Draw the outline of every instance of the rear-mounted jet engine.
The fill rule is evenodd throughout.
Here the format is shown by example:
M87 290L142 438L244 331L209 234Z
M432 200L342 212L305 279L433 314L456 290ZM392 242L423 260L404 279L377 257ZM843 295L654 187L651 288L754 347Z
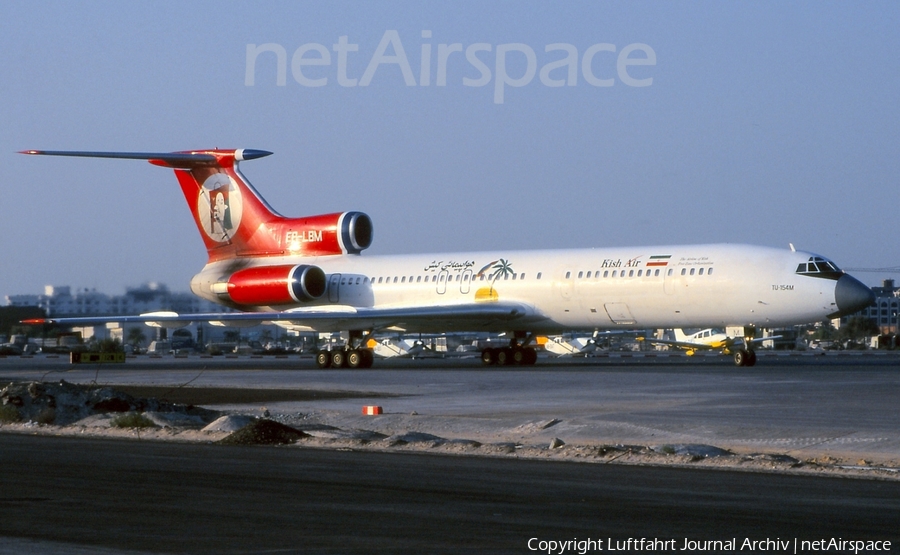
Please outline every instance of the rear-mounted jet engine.
M322 298L327 288L327 279L325 273L317 265L292 265L267 266L243 269L232 274L226 282L215 283L212 287L212 291L238 305L273 306L302 303Z

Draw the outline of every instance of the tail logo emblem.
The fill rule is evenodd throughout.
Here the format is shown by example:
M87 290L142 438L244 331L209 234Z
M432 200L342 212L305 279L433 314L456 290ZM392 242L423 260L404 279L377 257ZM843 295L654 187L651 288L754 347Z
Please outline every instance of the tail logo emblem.
M242 199L240 191L231 177L224 173L214 173L203 182L197 201L197 213L202 228L207 236L215 242L229 242L240 224L242 212Z

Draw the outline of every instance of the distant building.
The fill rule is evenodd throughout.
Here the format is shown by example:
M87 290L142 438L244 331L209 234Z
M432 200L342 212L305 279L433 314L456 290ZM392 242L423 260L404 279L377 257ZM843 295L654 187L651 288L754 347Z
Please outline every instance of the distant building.
M870 319L874 325L878 327L883 335L897 334L900 329L900 288L895 287L894 279L884 279L881 287L871 287L876 296L876 300L871 306L852 315L840 318L840 324L845 324L852 317L861 316ZM836 321L836 327L840 327Z
M172 311L182 313L222 313L233 311L190 293L173 293L163 284L151 282L134 288L127 288L125 294L111 296L92 289L79 289L73 294L70 286L45 286L43 295L6 295L6 305L19 308L38 307L49 317L114 316L131 315L160 311ZM102 325L78 327L74 329L81 334L84 339L114 337L124 342L126 338L127 328L118 324ZM142 324L135 324L127 326L148 330ZM147 335L160 335L158 330Z
M7 305L19 307L40 307L50 317L107 316L127 315L164 310L185 313L211 312L215 313L230 312L231 310L190 293L173 293L163 284L152 282L133 288L129 288L124 295L111 296L92 289L80 289L73 294L69 286L45 286L43 295L10 295L6 297Z
M872 289L876 295L876 301L872 306L860 312L861 314L868 317L876 325L881 329L882 334L897 334L900 329L900 288L895 287L894 280L888 279L883 282L883 287L873 287Z
M163 284L151 282L127 289L124 295L108 295L92 289L78 289L73 293L70 286L45 286L43 295L6 295L7 306L25 309L37 307L50 317L111 316L133 315L159 311L171 311L179 313L221 313L234 312L230 308L219 305L187 292L172 292ZM143 324L127 324L111 323L104 325L73 327L72 331L78 333L84 340L112 338L127 343L129 329L136 328L145 333L146 341L171 339L170 343L174 348L184 344L190 337L190 344L202 345L210 341L224 341L225 334L234 326L217 326L202 322L195 322L187 327L171 333L161 328L149 328ZM270 324L241 328L240 334L245 340L269 337L280 342L288 336L297 337L297 332L288 332ZM26 318L39 316L25 310Z

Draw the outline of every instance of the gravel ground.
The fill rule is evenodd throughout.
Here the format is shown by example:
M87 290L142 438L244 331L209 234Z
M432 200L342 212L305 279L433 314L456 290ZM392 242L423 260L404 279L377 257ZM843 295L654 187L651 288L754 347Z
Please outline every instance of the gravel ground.
M395 396L384 393L255 388L128 386L102 388L61 383L21 382L0 390L4 411L0 432L58 435L75 435L161 441L288 445L292 448L430 452L456 456L477 456L559 460L598 464L673 465L701 468L809 474L900 480L900 460L882 455L849 459L811 448L787 453L776 449L760 450L748 445L714 445L686 442L650 443L616 443L578 436L579 422L565 419L524 420L515 416L481 417L392 413L370 416L340 410L284 411L277 407L300 401L351 399L389 399ZM136 425L117 425L117 419L126 414L143 414L147 421ZM630 434L642 440L642 432Z

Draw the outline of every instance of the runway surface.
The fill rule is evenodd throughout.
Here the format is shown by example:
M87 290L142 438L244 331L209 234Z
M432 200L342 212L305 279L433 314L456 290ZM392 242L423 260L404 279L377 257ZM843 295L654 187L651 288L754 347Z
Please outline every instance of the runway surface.
M371 370L317 370L311 359L209 359L139 358L118 366L74 367L61 360L0 360L0 380L27 379L84 383L153 385L169 389L172 398L180 385L198 397L179 400L259 415L264 409L276 413L313 415L336 426L368 428L387 433L417 430L449 438L539 443L558 437L571 444L708 444L745 453L772 452L800 458L828 456L855 464L861 460L900 468L900 356L762 356L754 368L735 368L726 357L628 358L545 360L532 367L483 368L476 360L381 361ZM360 417L361 405L382 405L386 415L376 420ZM211 399L202 392L208 388L227 388L244 393ZM552 421L559 421L547 429L531 429Z
M656 538L675 541L679 550L686 540L812 540L836 538L895 542L900 538L900 483L731 472L610 466L408 454L358 453L311 450L0 435L0 487L3 491L0 535L17 540L3 541L7 546L70 549L88 547L159 553L529 553L529 539L546 540Z
M739 472L402 453L328 451L291 447L246 447L0 434L0 505L6 509L0 519L1 553L49 552L73 554L135 552L170 553L530 553L536 541L658 539L675 541L672 551L680 550L686 539L704 542L753 541L874 540L900 545L900 481L800 476ZM398 361L365 371L316 370L308 359L132 359L124 366L79 369L53 359L0 360L2 380L41 379L175 388L188 382L195 395L213 388L231 388L216 409L314 415L349 426L429 431L447 438L477 435L535 444L557 435L570 444L695 442L804 456L838 456L854 463L900 461L900 368L897 357L762 358L754 369L738 369L719 359L543 361L531 368L484 368L471 361ZM361 404L381 403L389 414L376 420L359 415ZM558 420L546 430L528 424Z

